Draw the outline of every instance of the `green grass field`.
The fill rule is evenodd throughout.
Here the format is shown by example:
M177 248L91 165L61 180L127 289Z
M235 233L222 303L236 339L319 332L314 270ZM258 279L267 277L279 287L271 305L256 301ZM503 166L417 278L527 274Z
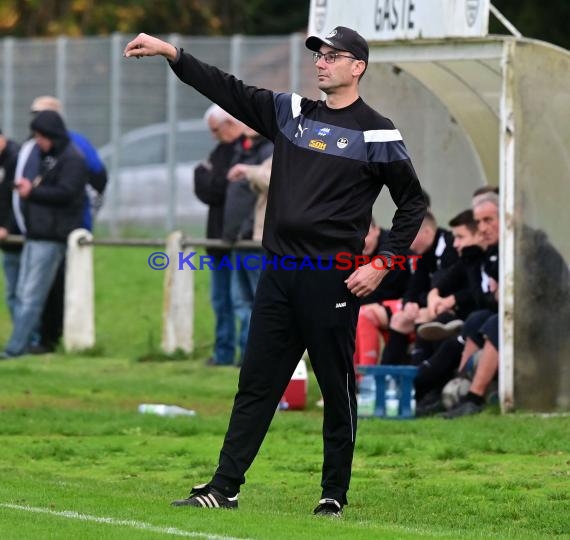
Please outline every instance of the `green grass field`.
M155 539L176 536L196 538L307 539L510 538L570 538L570 417L500 416L492 410L477 417L446 421L437 418L407 421L366 420L360 422L349 504L341 520L318 519L310 515L320 495L321 437L321 411L313 405L319 396L315 381L311 376L308 410L279 412L242 489L239 512L170 508L169 501L185 496L192 485L207 480L215 467L237 383L237 368L205 368L204 361L210 352L212 316L208 301L208 274L196 272L196 351L192 358L171 360L158 354L162 300L162 275L147 268L146 261L152 249L96 248L97 349L86 355L57 354L0 362L0 539L80 538L85 539ZM138 414L137 405L144 402L173 403L197 410L196 418L167 418ZM0 326L3 337L10 332L5 307L1 307Z

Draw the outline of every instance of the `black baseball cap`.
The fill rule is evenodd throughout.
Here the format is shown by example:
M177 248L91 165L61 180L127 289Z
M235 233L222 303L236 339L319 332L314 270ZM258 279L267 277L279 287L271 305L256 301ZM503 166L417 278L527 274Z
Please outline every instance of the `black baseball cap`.
M362 36L355 31L349 28L341 26L337 26L327 35L323 38L315 36L309 36L305 42L306 47L310 50L318 52L323 44L327 45L335 49L340 50L348 51L357 59L368 63L369 49L367 42Z

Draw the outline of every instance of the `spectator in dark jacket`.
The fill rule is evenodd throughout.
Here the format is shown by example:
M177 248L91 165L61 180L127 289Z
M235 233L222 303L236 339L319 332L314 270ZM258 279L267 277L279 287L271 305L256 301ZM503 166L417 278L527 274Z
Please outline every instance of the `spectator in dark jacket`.
M233 266L232 279L232 299L235 314L239 324L240 366L245 351L254 296L261 271L261 249L249 249L239 248L233 250L232 255ZM224 225L223 238L230 242L253 239L255 210L258 194L250 186L249 181L245 178L234 177L228 187L224 212ZM238 144L234 158L234 164L259 165L273 155L273 143L258 134L247 126L244 132L245 136ZM240 264L248 257L252 257L249 264Z
M106 169L95 148L88 138L82 134L75 131L68 130L68 134L72 142L85 160L88 174L84 200L82 227L91 231L96 213L103 204L104 193L108 179ZM65 276L65 259L60 265L55 279L47 299L42 316L39 331L39 336L34 336L34 343L29 350L34 353L41 353L53 351L63 334ZM44 110L54 111L63 116L63 109L61 101L53 96L46 95L35 98L30 107L30 111L33 116ZM32 145L31 150L25 153L22 176L29 178L36 178L41 157L39 147L31 141ZM21 230L25 234L25 225L21 225Z
M224 208L228 184L227 173L233 162L236 150L236 144L242 137L244 125L216 104L207 109L204 117L212 134L219 142L206 161L198 165L194 172L194 188L197 197L209 207L207 221L206 237L213 239L221 239L224 226ZM222 258L230 256L231 250L216 248L208 248L207 252L215 269L211 274L211 301L215 316L215 339L213 356L207 360L209 365L232 365L235 360L236 339L235 334L235 319L231 293L231 280L232 272L228 265L221 265Z
M73 143L85 159L88 174L84 205L82 227L88 230L92 230L95 215L102 205L104 193L108 182L108 177L106 168L95 148L89 139L84 135L76 131L68 130L68 135ZM47 95L35 98L30 107L30 111L33 116L44 110L55 111L63 117L63 109L61 101L55 97ZM40 150L35 144L29 154L24 165L23 176L32 177L36 176L40 158Z
M15 223L12 208L12 192L14 185L14 176L19 148L16 142L9 139L0 131L0 240L6 239L9 234L16 234L20 233ZM7 303L12 321L14 316L14 307L16 295L16 288L20 263L21 245L13 244L2 244L3 256L3 265L5 280L5 291Z
M18 281L13 332L5 348L5 356L19 356L26 352L31 334L37 325L59 266L65 255L67 238L70 232L82 226L85 187L87 179L87 170L84 158L72 143L61 116L56 111L43 111L34 118L30 126L40 150L41 161L38 175L34 179L21 178L16 181L16 187L23 204L26 232L26 239L23 250Z

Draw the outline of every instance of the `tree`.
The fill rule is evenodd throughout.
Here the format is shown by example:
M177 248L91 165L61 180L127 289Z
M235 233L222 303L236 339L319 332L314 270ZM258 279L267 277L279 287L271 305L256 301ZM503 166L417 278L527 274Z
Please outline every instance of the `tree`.
M570 49L570 36L566 25L570 19L570 2L566 0L549 0L545 2L541 0L492 0L492 2L524 36L539 39ZM505 33L506 31L502 25L491 16L490 30L494 33Z
M22 37L56 36L62 34L73 36L107 34L117 31L128 33L143 31L156 34L177 33L191 35L228 35L238 33L257 35L270 34L284 34L305 29L307 23L309 5L308 0L125 0L120 2L113 0L3 0L0 6L0 35Z
M117 31L127 33L144 32L156 34L179 33L189 35L228 35L240 33L252 35L285 34L306 29L310 0L0 0L0 36L32 37L64 35L72 36L87 35L103 35ZM542 39L566 48L570 48L570 35L565 24L570 20L570 0L492 0L494 5L527 37ZM491 16L491 33L507 33L502 25Z

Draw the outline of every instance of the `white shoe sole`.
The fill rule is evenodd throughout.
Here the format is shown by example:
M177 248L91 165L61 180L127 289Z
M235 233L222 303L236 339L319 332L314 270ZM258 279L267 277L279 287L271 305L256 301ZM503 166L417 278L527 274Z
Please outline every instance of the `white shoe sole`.
M457 336L463 327L463 321L459 320L454 320L445 324L438 322L425 323L418 328L418 336L427 341L438 341L452 337Z

